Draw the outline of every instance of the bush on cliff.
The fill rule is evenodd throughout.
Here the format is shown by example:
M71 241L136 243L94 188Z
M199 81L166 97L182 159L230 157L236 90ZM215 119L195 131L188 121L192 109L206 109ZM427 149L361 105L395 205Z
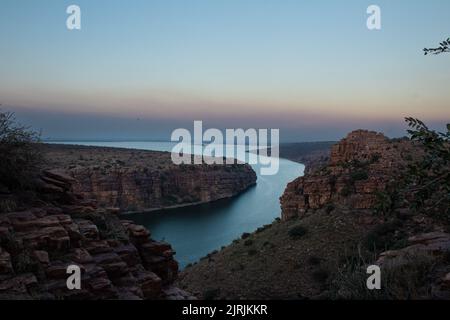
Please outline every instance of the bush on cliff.
M358 181L367 180L369 176L367 171L363 170L359 170L351 173L351 178L353 182Z
M410 128L408 132L412 141L420 146L424 154L419 160L410 162L408 166L408 173L406 177L407 193L413 195L412 199L408 202L413 210L426 212L450 222L450 124L447 124L447 132L437 132L428 128L422 121L412 118L405 118Z
M396 235L402 223L396 219L376 226L370 231L369 231L364 240L364 244L367 249L374 252L379 251L384 251L389 249L398 241Z
M303 226L299 225L298 225L291 228L288 233L291 238L297 239L302 237L306 235L308 230Z
M450 124L447 124L447 132L437 132L428 128L422 121L412 118L406 118L406 122L410 128L408 132L411 141L418 149L414 156L411 154L407 154L403 157L407 164L401 179L397 179L388 185L385 191L379 192L377 204L375 206L375 211L385 217L391 216L398 207L409 207L411 212L428 214L450 225Z
M331 281L330 292L331 298L337 300L405 300L432 299L432 284L429 279L429 275L435 271L436 267L436 262L435 257L421 253L409 255L403 264L398 264L382 267L381 290L368 290L366 285L367 277L367 261L365 257L361 257L347 261L338 271L336 275Z
M12 112L0 112L0 187L7 188L11 190L31 189L33 179L37 172L37 165L40 160L40 155L35 145L39 140L39 136L36 132L32 131L28 128L17 123Z

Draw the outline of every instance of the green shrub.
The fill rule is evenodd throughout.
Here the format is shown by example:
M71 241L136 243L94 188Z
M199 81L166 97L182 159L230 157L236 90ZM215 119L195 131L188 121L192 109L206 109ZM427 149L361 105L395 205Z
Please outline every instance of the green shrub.
M381 290L368 290L366 285L367 277L366 268L367 262L363 260L356 260L351 263L347 263L340 267L330 286L331 297L334 299L361 300L404 300L431 299L432 297L430 293L432 284L429 280L428 276L433 273L436 263L436 258L426 254L418 253L405 257L405 263L382 268L381 286Z
M393 221L384 223L377 226L372 229L366 236L364 240L364 244L367 249L373 251L385 250L391 248L397 241L395 236L395 232L399 229L400 224L399 220L395 220Z
M17 124L13 114L8 112L0 112L0 184L12 190L32 189L34 179L39 171L38 166L41 161L41 155L37 144L39 141L39 136L36 132L32 131L27 127Z
M370 158L370 164L378 163L381 158L381 155L379 154L372 154Z
M447 124L446 132L437 132L429 129L422 121L412 118L405 118L410 128L408 132L412 141L420 146L423 155L416 162L412 161L408 164L408 171L404 178L406 182L406 188L405 193L413 196L410 202L410 208L415 211L428 214L435 218L444 222L450 225L450 124Z
M258 228L255 232L256 233L260 233L272 227L272 225L271 224L267 224L263 226Z
M217 289L209 289L204 292L203 295L204 300L213 300L219 297L220 293L220 289L216 288Z
M375 214L383 217L387 217L392 216L395 209L396 204L400 196L397 190L396 190L390 186L387 186L387 191L378 191L376 194L376 202L373 208Z
M302 237L306 235L308 230L303 226L299 225L298 225L291 228L288 233L291 238L293 238L297 239Z
M335 210L335 205L332 203L330 203L326 205L325 209L327 214L329 214L333 211Z
M171 194L167 194L163 200L165 204L169 205L173 204L177 204L179 202L179 198L175 195Z
M366 180L368 179L368 175L367 171L361 170L356 171L351 173L351 177L352 181L361 181Z
M246 239L250 237L252 235L249 233L245 233L247 232L243 233L241 236L241 239Z

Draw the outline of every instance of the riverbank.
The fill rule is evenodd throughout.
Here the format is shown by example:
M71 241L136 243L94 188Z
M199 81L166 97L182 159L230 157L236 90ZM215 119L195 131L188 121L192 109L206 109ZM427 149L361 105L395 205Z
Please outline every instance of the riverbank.
M254 184L250 185L239 193L232 196L218 199L210 201L202 201L183 204L170 206L158 207L160 208L145 209L141 211L127 211L120 214L124 217L132 215L139 215L149 213L165 212L170 212L173 210L186 208L191 207L196 207L198 206L212 204L216 202L227 200L231 200L236 197L238 197L243 193L255 186L257 184Z

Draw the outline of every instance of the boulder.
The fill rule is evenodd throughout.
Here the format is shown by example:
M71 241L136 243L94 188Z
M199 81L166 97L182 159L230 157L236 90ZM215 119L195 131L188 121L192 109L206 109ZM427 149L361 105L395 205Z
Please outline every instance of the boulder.
M410 245L399 250L391 250L381 253L376 264L381 266L386 264L391 265L401 265L407 263L409 258L419 254L437 255L441 255L450 253L450 234L439 232L434 232L430 233L422 234L408 238Z

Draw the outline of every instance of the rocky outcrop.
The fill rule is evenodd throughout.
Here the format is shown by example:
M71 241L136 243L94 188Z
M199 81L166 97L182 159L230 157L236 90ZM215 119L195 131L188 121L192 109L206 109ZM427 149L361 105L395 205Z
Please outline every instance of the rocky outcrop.
M53 178L53 172L71 183L74 193L85 199L95 200L100 207L115 207L124 212L147 211L164 208L209 202L235 196L256 183L256 174L249 165L244 164L222 165L176 165L172 164L169 153L108 148L71 146L48 146L45 153L49 164L43 182L51 182L51 187L64 188Z
M438 231L415 235L409 238L407 246L401 249L386 251L380 254L378 260L374 263L381 267L382 271L386 273L392 270L406 270L412 266L416 266L416 269L423 270L427 265L433 267L427 267L431 272L426 275L427 279L428 295L433 299L446 300L450 300L450 267L448 261L448 257L450 253L450 234Z
M393 265L397 266L406 263L409 257L419 254L442 255L450 253L450 234L442 232L430 232L432 233L421 234L408 238L408 245L402 249L396 250L392 250L381 253L379 258L377 261L377 265L383 266L384 265Z
M99 209L94 202L84 202L69 191L74 180L69 176L52 171L43 173L40 183L40 201L47 205L14 212L0 214L0 299L188 299L193 297L172 285L178 274L178 265L174 258L174 252L169 244L151 240L149 231L142 226L137 225L130 221L122 221L117 217L118 210ZM66 283L68 277L67 270L69 265L77 265L81 270L81 290L69 290Z
M308 211L321 208L329 204L340 205L356 209L368 209L373 207L377 199L377 193L385 190L387 185L399 175L404 165L403 156L410 153L412 146L407 140L390 140L380 133L362 130L358 130L351 133L344 139L332 147L331 154L328 166L299 178L289 184L281 198L282 216L284 220L294 217L307 215Z

